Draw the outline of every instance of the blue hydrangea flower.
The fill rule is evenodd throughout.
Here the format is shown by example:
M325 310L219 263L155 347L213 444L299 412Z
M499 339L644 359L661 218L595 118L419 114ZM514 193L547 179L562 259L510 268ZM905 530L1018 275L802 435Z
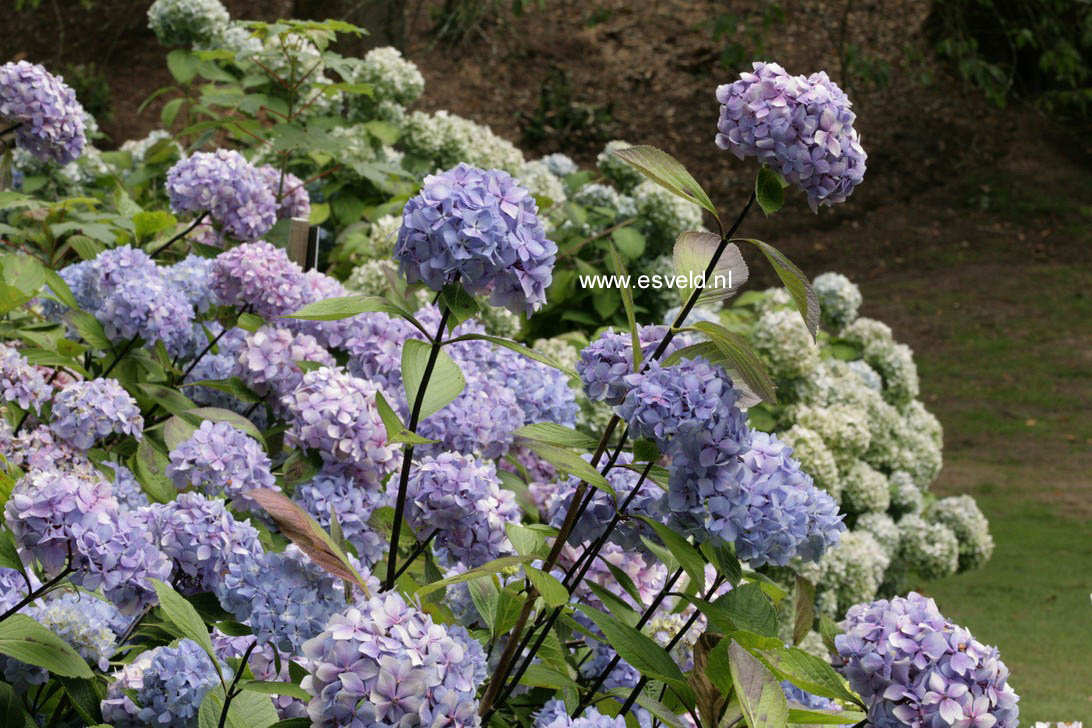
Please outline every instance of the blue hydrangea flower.
M532 728L625 728L626 724L624 716L619 715L612 717L601 713L593 706L588 707L579 718L570 718L563 702L555 699L547 702L543 708L537 715Z
M66 592L50 598L40 607L34 608L32 616L35 620L65 641L93 666L103 671L108 670L110 658L117 648L117 636L110 626L117 621L118 611L113 605L92 595Z
M23 409L38 412L43 404L48 401L52 393L52 387L47 384L41 372L30 364L17 350L5 344L0 344L0 401L13 402Z
M352 322L352 327L345 340L344 347L349 353L348 370L355 376L375 382L386 392L398 392L402 390L401 367L402 346L408 338L420 338L420 332L406 320L381 313L365 313L346 320Z
M804 708L819 710L840 710L840 706L834 701L830 699L812 694L794 685L786 680L782 680L781 685L782 689L788 701Z
M630 334L609 329L581 351L579 361L576 366L586 396L593 401L602 401L611 406L620 405L631 387L625 381L626 376L633 373L632 338ZM638 331L638 337L645 361L653 353L669 330L668 326L641 326ZM675 336L665 351L663 358L690 343L685 336Z
M276 323L297 333L311 335L323 346L330 349L337 348L348 348L347 340L357 334L357 320L371 314L363 314L359 316L329 321L314 321L295 319L282 319ZM305 272L302 287L303 297L300 305L307 305L322 300L350 295L350 291L338 280L317 270L313 269Z
M550 422L570 427L574 427L579 408L568 377L564 372L503 347L496 347L486 342L472 342L483 344L485 356L480 362L484 370L489 372L490 378L495 377L516 395L518 405L523 412L523 424Z
M173 212L210 213L213 220L232 236L242 241L254 241L262 237L276 222L277 201L260 172L235 150L218 149L214 152L197 152L177 163L168 170L166 188Z
M843 633L835 638L841 670L867 707L869 722L877 728L899 728L910 725L951 725L963 728L1012 728L1018 725L1018 696L1007 683L1008 671L996 648L983 645L966 630L942 616L933 600L912 592L908 596L855 605L847 612Z
M141 485L132 472L124 465L107 461L100 464L114 471L114 480L112 486L112 492L119 505L123 509L132 510L149 505L149 500Z
M17 123L16 144L39 159L50 160L62 165L73 161L81 155L85 145L85 111L77 100L74 92L60 77L50 74L40 65L20 61L7 63L0 67L0 117L5 128Z
M716 145L722 149L731 150L738 158L755 157L776 170L788 181L805 191L811 208L843 202L863 179L867 158L853 125L855 114L845 93L823 71L807 76L791 76L777 63L754 62L752 72L744 72L736 82L719 86L715 94L721 106Z
M264 326L256 331L247 335L237 353L236 374L258 394L274 393L276 399L290 394L299 384L303 376L303 371L296 362L305 361L318 363L326 367L335 367L335 361L328 351L319 344L314 337L307 334L294 334L289 329Z
M295 683L290 674L290 655L284 654L275 655L275 650L271 644L265 644L251 651L248 664L255 679L272 682L282 682ZM254 641L253 635L229 636L214 628L211 634L214 652L218 658L225 661L234 658L241 658L251 646ZM285 695L272 695L274 707L282 720L307 717L306 703L298 698Z
M417 451L423 454L436 454L446 450L467 454L479 454L488 459L500 458L508 451L514 440L514 431L524 424L524 412L515 393L505 385L494 380L492 371L465 362L461 367L466 381L466 387L451 403L422 421L418 429L419 434L429 439L438 440L438 444L419 447Z
M27 581L19 571L8 567L0 567L0 613L6 612L20 602L28 593ZM32 587L37 588L37 584L32 572L28 572Z
M351 376L340 369L326 367L305 373L299 387L281 400L289 415L289 428L285 436L291 443L317 451L328 464L350 466L355 477L374 488L395 465L395 448L388 443L386 431L378 412L375 397L380 388L371 382Z
M77 286L80 290L80 295L76 298L83 308L93 311L101 307L104 299L120 287L124 288L134 281L159 275L159 269L149 255L142 250L127 245L102 251L95 259L87 262L86 272L74 273Z
M249 624L260 644L270 643L282 652L295 653L305 641L319 634L331 616L346 604L341 584L318 566L293 544L282 553L266 551L253 557L232 559L215 592L222 606L240 621Z
M706 424L730 413L738 397L730 379L718 377L719 368L699 357L682 361L668 368L653 362L645 372L626 375L624 381L630 389L617 412L627 421L632 436L653 439L662 450L667 450L676 436L685 437L705 428Z
M194 309L182 289L171 283L157 268L153 274L140 275L121 282L104 298L101 304L93 313L102 324L106 335L111 341L122 342L138 336L150 345L161 340L171 357L181 357L193 346L193 329Z
M285 251L275 247L264 240L237 246L215 257L211 273L210 285L221 304L237 306L251 305L256 313L268 319L295 311L302 307L304 296L302 288L305 281L301 267L289 259Z
M564 177L579 171L578 165L569 157L562 153L553 153L542 157L541 161L546 165L552 174L559 177Z
M158 647L148 651L141 653L130 663L122 667L112 675L113 680L108 685L105 699L101 700L100 707L104 721L115 728L137 728L142 725L137 716L140 709L129 696L126 691L138 691L142 688L145 671L149 668L158 650L168 649L164 647Z
M192 487L209 496L225 495L232 500L246 500L244 493L249 490L261 488L278 489L271 471L271 461L257 441L229 423L204 420L190 438L178 444L169 454L170 463L165 473L179 489Z
M369 526L368 521L374 509L386 504L387 496L383 491L353 478L351 471L346 471L327 466L311 480L295 487L293 498L324 528L328 529L331 522L331 511L336 514L342 534L346 541L352 544L364 567L368 569L384 557L388 545L387 540Z
M455 453L443 453L434 458L426 456L411 469L407 493L407 519L422 539L436 529L435 549L450 562L460 561L472 568L512 551L505 530L506 522L518 522L520 513L512 492L501 488L493 464Z
M308 218L311 210L309 194L302 180L290 172L285 172L282 183L280 170L268 165L256 168L274 197L278 202L276 213L277 219L290 218Z
M482 652L467 643L465 633L435 624L427 614L408 604L397 593L388 593L362 602L332 617L323 632L303 645L303 653L310 663L310 672L301 685L314 696L307 707L313 725L322 728L357 725L441 725L459 728L480 726L475 693L485 667Z
M42 425L33 429L21 431L16 437L10 437L10 427L6 428L5 436L0 451L9 463L27 472L35 470L43 470L56 471L87 476L93 472L93 468L84 451L75 448L56 436L48 426ZM1 424L0 429L5 429Z
M143 430L143 420L135 400L116 380L107 378L73 383L56 395L53 400L51 430L58 436L73 446L83 450L91 449L95 442L113 433L133 436L140 440Z
M218 587L231 562L235 560L252 558L263 551L257 532L249 522L236 520L220 499L209 499L198 493L182 493L168 503L151 505L137 512L136 516L147 524L157 546L173 563L172 583L184 594L213 591Z
M192 254L173 265L162 270L169 282L182 292L186 297L190 304L198 313L204 313L216 304L216 297L210 286L210 277L214 260L194 254Z
M406 204L395 252L402 272L410 283L424 282L430 289L438 290L458 277L465 288L472 293L489 293L491 304L530 314L546 303L545 292L551 282L557 247L545 237L533 196L504 171L484 170L461 164L450 170L425 178L421 191Z
M159 647L154 650L150 663L143 672L140 687L137 691L137 701L140 706L137 716L145 725L155 725L170 728L187 728L196 724L199 709L207 691L219 683L219 678L210 658L197 643L189 639L181 639L176 647ZM227 675L231 671L222 666L221 670Z

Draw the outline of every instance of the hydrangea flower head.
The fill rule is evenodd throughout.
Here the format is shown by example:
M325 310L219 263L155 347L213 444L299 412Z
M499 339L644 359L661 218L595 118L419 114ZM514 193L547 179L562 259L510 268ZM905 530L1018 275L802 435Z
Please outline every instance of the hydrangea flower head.
M117 646L117 637L111 628L118 615L117 608L95 596L69 592L48 599L42 606L34 608L33 617L37 622L59 636L92 665L103 671L108 669L109 661Z
M989 560L994 548L994 542L989 532L989 523L973 498L967 494L939 499L931 504L925 513L926 519L947 526L956 536L959 543L959 569L964 570L978 568Z
M298 386L304 373L296 362L305 361L314 362L327 367L335 367L335 361L328 351L311 335L301 333L295 334L288 329L265 326L246 336L237 354L236 374L260 395L272 391L278 398L287 395Z
M302 269L288 258L284 250L275 247L264 240L237 246L217 256L212 267L210 285L222 304L240 306L251 305L255 312L267 319L296 311L303 305L304 295L303 289L304 278Z
M303 181L290 172L285 172L282 179L281 171L270 165L265 165L257 168L258 172L274 197L278 202L276 213L277 219L292 218L309 218L311 208L309 195Z
M114 379L107 378L73 383L56 395L53 402L51 429L58 436L75 447L85 450L91 448L96 441L113 433L133 436L140 440L143 430L143 419L133 397Z
M192 346L194 309L183 289L175 285L157 268L152 274L138 275L117 284L94 312L101 323L108 338L119 343L138 336L150 345L161 340L174 358L183 355Z
M231 17L220 0L157 0L147 9L148 26L155 34L160 43L166 46L187 46L207 44L225 30Z
M30 364L16 349L5 344L0 344L0 401L14 403L24 410L33 410L37 412L52 394L52 387L47 384L41 372Z
M325 529L329 528L331 521L331 512L336 513L341 532L346 541L353 545L363 565L368 568L380 561L386 552L388 542L368 524L372 511L386 503L386 494L378 489L355 479L350 471L333 467L328 467L319 472L312 480L296 486L292 497Z
M719 86L715 94L721 106L716 142L718 147L732 151L738 158L754 157L778 171L786 180L804 190L813 212L820 206L843 202L863 179L867 157L854 126L855 114L845 93L823 71L807 76L791 76L777 63L754 62L753 72L744 72L736 82Z
M213 220L236 239L255 242L275 224L278 204L263 175L235 150L218 149L214 152L197 152L175 164L168 170L166 188L173 212L210 213Z
M509 450L514 440L514 431L524 424L526 415L515 392L503 383L495 380L493 370L465 362L461 367L467 383L464 389L450 404L420 422L419 434L439 443L417 448L423 454L436 454L446 449L465 454L479 454L488 459L500 458Z
M169 454L170 461L166 473L178 488L193 487L208 496L224 495L233 499L244 498L245 491L261 488L277 488L270 470L271 462L259 443L248 435L229 423L204 420L190 438L178 444Z
M210 287L210 278L213 260L195 254L191 254L182 260L167 268L163 272L169 282L181 291L197 312L203 313L216 304L216 298Z
M703 428L707 423L729 411L735 404L739 394L733 389L731 380L718 376L717 368L701 357L686 360L665 368L654 361L645 372L626 375L625 382L629 390L618 411L627 422L634 437L653 439L662 450L667 450L675 436L687 436Z
M424 89L425 81L416 64L404 58L401 52L396 48L388 46L371 49L365 54L354 76L354 83L368 83L374 90L369 102L376 104L388 101L404 107L410 105L420 97Z
M612 717L601 713L593 706L588 707L578 718L571 718L563 702L555 699L548 702L537 715L534 724L534 728L625 728L626 724L624 716L620 715Z
M303 645L303 654L311 662L310 674L301 685L314 696L307 707L313 725L325 727L360 725L443 725L464 728L480 726L475 692L485 671L483 652L467 644L464 630L450 631L393 592L367 599L332 617L323 632Z
M631 387L624 378L633 373L632 338L629 334L608 329L580 352L580 358L576 366L586 396L593 401L602 401L611 406L620 405ZM653 353L669 330L667 326L642 326L637 333L645 361ZM664 358L689 343L685 337L675 336L663 353Z
M0 66L0 115L5 127L16 124L16 144L37 158L52 161L62 165L73 161L80 156L86 143L85 132L85 111L77 100L74 92L60 77L52 75L40 65L18 60Z
M159 647L154 650L150 662L141 677L141 685L137 692L137 701L140 706L137 716L145 725L155 725L170 728L184 728L195 724L200 706L208 690L219 683L217 672L209 657L197 643L189 639L181 639L176 647ZM224 673L231 672L222 668Z
M1000 659L998 650L978 642L969 631L947 620L938 610L933 600L912 592L906 597L855 605L847 613L844 625L845 632L834 639L841 662L840 668L854 690L864 699L870 723L878 728L948 725L964 728L1012 728L1018 725L1018 696L1007 683L1008 669Z
M812 284L820 305L823 326L834 333L856 320L863 298L858 287L843 275L831 271L817 276Z
M426 177L420 193L408 202L403 212L403 225L394 251L402 272L410 283L423 282L430 288L437 291L458 278L470 293L489 293L491 304L530 314L545 303L545 290L550 285L557 246L546 238L533 197L508 174L499 170L484 170L460 164L451 170Z

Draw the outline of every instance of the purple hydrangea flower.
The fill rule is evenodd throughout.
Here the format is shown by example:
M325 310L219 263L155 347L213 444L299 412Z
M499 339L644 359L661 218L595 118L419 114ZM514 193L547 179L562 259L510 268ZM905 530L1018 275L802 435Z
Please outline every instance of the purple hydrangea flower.
M474 568L512 551L505 529L506 522L518 522L520 513L512 492L501 488L493 464L455 453L443 453L436 457L425 457L411 469L407 493L407 519L422 539L436 529L435 550L452 562L459 561Z
M468 454L479 454L488 459L503 457L514 441L514 431L524 424L524 410L520 407L516 394L506 386L495 381L490 369L481 369L470 363L463 363L462 369L466 382L465 388L451 403L422 421L418 429L421 436L438 441L438 444L419 447L418 452L425 454L434 454L447 450Z
M582 351L576 367L586 396L593 401L602 401L611 406L620 405L630 389L624 378L633 373L632 338L630 334L608 329ZM638 337L645 360L653 353L669 330L667 326L639 326ZM664 358L690 343L686 336L676 335L662 354Z
M483 653L468 643L464 631L449 632L449 628L434 623L427 614L408 604L395 592L368 599L332 617L323 632L303 645L303 653L310 663L310 672L301 685L314 696L307 708L313 725L322 728L357 725L441 725L459 728L480 726L475 693L485 669Z
M198 712L207 691L220 682L217 672L210 658L197 643L189 639L181 639L176 647L160 647L153 650L151 660L141 677L141 684L137 692L137 701L140 707L136 715L144 725L154 725L169 728L185 728L196 725ZM222 666L221 670L227 676L231 671Z
M100 706L104 721L115 728L138 728L143 725L139 720L137 715L140 709L129 696L126 691L139 691L143 686L144 673L150 666L158 650L168 649L165 645L140 654L130 663L122 667L112 675L113 679L107 687L106 698L101 701Z
M261 644L270 643L284 652L291 653L298 651L303 642L319 634L330 617L346 604L342 585L293 544L283 552L264 552L253 557L232 559L215 592L223 607L234 614L239 621L248 623Z
M453 355L458 360L472 360L488 372L490 378L502 383L516 395L518 404L523 412L523 424L550 422L574 427L579 408L567 375L560 370L524 356L517 352L482 341L464 342L474 346L460 356L457 350ZM457 343L449 348L459 347Z
M106 519L94 521L87 527L74 528L75 550L78 555L76 570L70 579L76 584L90 590L100 589L122 614L130 616L157 600L150 578L165 580L171 573L172 565L166 555L156 547L153 535L142 520L131 512L118 510L115 506Z
M0 567L0 613L7 612L28 595L27 581L18 570L7 567ZM36 589L39 585L31 572L27 571L28 575L31 579L31 585Z
M346 341L356 333L358 320L370 314L364 314L356 317L327 321L315 321L296 319L283 319L277 322L277 326L283 326L297 333L313 336L325 348L346 348ZM303 297L299 305L306 305L322 300L350 295L349 291L337 279L313 269L305 272L302 287Z
M626 724L624 716L620 715L612 717L601 713L593 706L588 707L578 718L571 718L563 702L555 699L547 702L537 716L532 728L625 728Z
M96 441L113 433L133 436L140 440L143 430L143 419L134 399L116 380L107 378L73 383L56 395L53 400L51 430L58 436L73 446L83 450L91 448Z
M93 313L101 323L108 338L113 341L126 341L138 336L150 345L162 340L170 356L179 357L188 352L193 344L193 329L194 309L182 289L171 283L157 268L153 274L141 275L119 283L103 300L100 306Z
M395 449L387 442L387 434L374 401L379 387L371 382L351 376L339 369L324 367L305 374L299 386L281 400L289 414L289 428L286 435L291 443L318 451L325 462L350 466L355 476L370 487L376 488L381 478L395 466Z
M310 214L310 198L303 181L290 172L285 172L282 184L280 169L267 165L256 168L275 199L279 201L276 213L277 219L290 218L308 218Z
M0 67L0 119L5 127L17 124L16 143L39 159L50 160L62 165L73 161L81 155L85 145L85 111L77 100L74 92L60 77L50 74L40 65L20 61L7 63Z
M265 326L246 336L237 354L236 375L259 394L273 393L276 399L290 394L302 380L303 372L296 362L303 361L315 362L326 367L335 367L335 361L328 351L321 346L314 337L306 334L294 334L289 329Z
M368 569L384 557L388 542L369 525L369 519L375 508L385 504L387 499L384 492L365 482L358 482L351 473L327 466L310 481L296 486L293 497L322 527L328 529L331 521L331 511L336 514L342 534L346 541L352 544L364 567Z
M191 486L208 496L226 495L229 499L246 501L245 492L257 488L279 489L271 472L271 462L259 443L241 430L229 423L204 420L190 438L178 444L169 454L170 463L165 473L180 490Z
M744 72L736 82L719 86L715 94L721 106L716 143L719 148L730 150L740 159L751 156L772 167L788 181L804 190L813 212L820 206L843 202L863 179L867 158L853 125L855 114L845 93L823 71L807 76L791 76L777 63L754 62L752 72Z
M410 338L421 338L419 331L406 320L383 313L367 313L345 320L353 322L343 346L349 353L348 369L355 376L375 382L388 392L398 392L402 390L401 368L401 353L404 342Z
M246 241L254 241L262 237L276 222L277 201L260 172L240 154L232 150L219 149L214 152L197 152L178 162L168 170L166 187L172 210L177 213L188 212L200 213L209 212L213 220L234 237Z
M181 493L174 500L164 504L154 504L138 511L136 517L146 523L159 549L173 561L172 583L184 594L213 591L218 587L233 560L253 558L263 551L257 532L247 521L237 521L219 499L209 499L198 493Z
M46 426L42 425L30 430L24 430L18 435L3 443L2 453L9 463L27 472L34 470L43 470L56 471L87 476L93 473L94 469L84 452L75 448L59 438ZM10 438L10 427L7 432Z
M112 492L120 507L125 510L132 510L149 505L149 500L141 485L132 472L124 465L107 461L100 464L114 471L114 480L112 486Z
M124 289L137 280L156 276L160 274L158 267L148 254L141 250L128 245L124 245L101 252L95 259L88 262L86 272L75 274L82 296L77 299L86 310L93 311L101 307L104 299L120 287Z
M240 306L250 304L256 313L268 319L295 311L302 307L304 278L301 268L289 259L284 250L279 249L264 241L238 245L214 258L210 281L211 288L222 304Z
M52 388L45 380L40 370L29 364L25 358L14 348L0 342L0 401L13 402L23 409L38 412L43 404L48 401L52 393Z
M854 690L864 699L870 723L878 728L900 728L904 726L953 726L959 728L1012 728L1018 725L1018 696L1007 683L1008 669L1000 659L998 650L978 642L969 631L951 622L940 613L933 600L912 592L908 596L855 605L847 612L843 633L834 639L842 670Z
M193 308L200 313L204 313L216 304L216 297L210 286L210 280L213 260L192 253L182 260L162 270L167 280L183 293Z
M430 289L438 290L458 277L465 288L472 293L489 293L491 304L506 307L514 313L532 313L545 303L545 292L550 284L557 248L545 235L533 196L504 171L484 170L461 164L451 170L426 177L421 192L406 204L395 252L402 272L410 283L424 282Z

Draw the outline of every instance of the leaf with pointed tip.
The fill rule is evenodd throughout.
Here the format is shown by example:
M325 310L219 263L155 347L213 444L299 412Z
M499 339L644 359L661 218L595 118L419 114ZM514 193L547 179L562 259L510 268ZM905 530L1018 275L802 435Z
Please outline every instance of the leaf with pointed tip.
M783 728L788 721L788 704L779 682L773 674L756 658L744 648L733 641L727 643L730 672L735 691L750 728Z
M699 636L693 650L693 668L689 674L689 682L695 694L697 711L704 725L716 726L727 699L726 694L714 685L708 675L708 655L720 640L720 636L706 632Z
M639 371L642 363L642 351L637 324L632 289L627 285L620 289L621 296L627 319L627 323L631 334L631 346L633 371ZM609 250L613 269L619 280L628 282L630 278L622 260L615 245L611 244Z
M150 579L158 599L161 612L174 626L182 636L198 644L211 659L222 683L223 679L219 663L214 651L208 628L193 605L182 596L169 584L154 578Z
M807 328L814 338L817 334L820 317L820 306L816 295L807 277L797 266L775 247L757 239L736 239L735 242L744 242L752 244L760 249L772 266L785 287L804 320Z
M720 236L706 231L688 231L679 235L673 248L673 263L676 276L704 284L698 299L698 304L723 301L734 296L748 279L749 270L737 245L729 243L725 246L712 273L706 280L702 279L721 242ZM675 286L683 302L688 300L694 289L689 286Z
M614 490L604 476L581 457L572 451L542 442L536 441L531 441L528 446L537 454L559 470L563 471L576 476L594 487L603 490L612 496L616 496Z
M552 575L528 565L524 565L524 570L527 577L549 607L559 607L567 603L569 595L565 587Z
M450 356L442 350L437 351L433 368L425 387L420 413L420 419L424 419L441 409L454 400L463 390L466 383L460 368ZM407 402L416 403L418 391L422 384L429 360L433 354L431 344L417 339L408 339L403 345L401 364L403 380Z
M780 210L784 203L785 199L783 180L777 172L765 165L760 165L755 182L755 192L756 200L767 216Z
M688 328L707 335L717 347L721 355L720 360L726 367L738 373L744 383L764 401L777 404L775 386L762 362L744 337L729 330L722 325L709 322L699 322Z
M811 630L814 622L814 586L806 579L797 574L794 592L794 614L793 645L799 645Z
M535 556L505 556L486 563L486 564L423 586L417 589L416 594L422 597L439 589L444 588L450 585L484 577L494 574L513 566L517 566L535 561Z
M626 148L614 150L615 155L653 181L677 195L698 205L719 219L716 209L705 191L684 166L673 157L660 149L647 145L637 145Z

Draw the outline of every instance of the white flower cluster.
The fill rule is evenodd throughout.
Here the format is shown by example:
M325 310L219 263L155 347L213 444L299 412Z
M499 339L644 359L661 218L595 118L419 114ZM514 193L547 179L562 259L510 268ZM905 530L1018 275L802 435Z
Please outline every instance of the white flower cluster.
M196 44L204 44L217 37L227 25L230 19L228 12L220 0L156 0L147 10L148 26L164 46L188 46Z
M939 523L929 523L919 515L909 514L899 519L900 543L899 556L906 567L927 579L939 578L953 574L958 570L959 544L955 534L947 527Z
M523 164L514 176L518 180L519 184L529 191L537 198L548 200L551 206L561 206L567 199L565 187L561 179L552 172L548 164L541 160L533 160Z
M405 118L403 133L398 144L406 153L428 160L436 170L448 169L461 162L484 169L497 168L516 175L525 162L524 154L509 141L497 136L489 127L450 113L444 110L433 113L414 111Z
M120 147L120 151L129 153L134 167L145 163L149 151L158 145L161 149L164 145L170 148L169 157L163 161L182 159L185 155L182 146L173 140L173 135L168 131L161 129L157 129L150 132L143 138L124 142Z
M815 602L817 609L830 615L842 615L850 606L872 599L880 588L891 560L884 548L871 533L862 529L855 529L843 533L838 544L827 552L818 562L801 565L798 570L800 574L818 587Z
M396 268L388 261L380 259L367 260L353 268L349 276L344 282L345 287L352 292L370 296L383 296L390 288L390 280L386 271L396 272Z
M800 379L816 369L819 359L818 352L800 315L795 310L779 309L763 314L753 329L752 343L769 368L771 375L779 380L789 380Z
M367 100L371 105L390 102L402 107L408 106L421 97L426 81L415 63L404 58L400 51L393 47L382 47L373 49L366 53L361 62L355 67L352 82L368 84L372 89L372 96L360 95L356 98Z
M937 500L926 509L925 516L928 520L948 527L956 536L959 546L959 569L971 569L980 567L991 557L995 545L989 531L989 524L973 498L967 495L960 495Z
M819 302L823 327L833 333L840 331L843 327L857 318L859 308L863 300L859 288L843 275L838 273L830 272L817 276L813 282L813 289Z
M622 192L630 192L644 180L643 175L635 169L621 160L614 152L633 146L627 142L619 140L612 140L607 143L603 151L598 154L596 161L597 167L603 174L608 179Z

